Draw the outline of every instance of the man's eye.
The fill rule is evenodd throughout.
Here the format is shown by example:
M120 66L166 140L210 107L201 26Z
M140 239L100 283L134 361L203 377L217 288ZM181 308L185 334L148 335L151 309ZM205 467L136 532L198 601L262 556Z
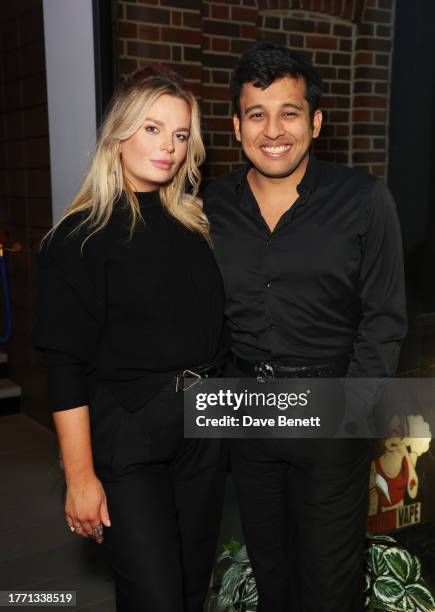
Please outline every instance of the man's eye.
M150 133L158 133L158 128L155 126L150 125L145 127L145 130Z
M255 113L250 116L251 119L259 119L263 117L263 113Z
M287 112L284 114L286 117L290 117L297 116L297 113L295 112Z

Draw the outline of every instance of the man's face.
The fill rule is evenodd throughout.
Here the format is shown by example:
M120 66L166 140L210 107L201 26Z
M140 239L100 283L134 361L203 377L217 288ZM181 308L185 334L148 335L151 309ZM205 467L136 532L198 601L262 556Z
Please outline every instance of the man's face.
M261 174L273 178L282 178L292 174L306 157L313 138L317 138L321 129L322 113L317 109L311 122L309 111L309 104L305 97L305 83L303 79L294 79L290 77L284 77L275 81L265 90L245 82L241 92L240 100L241 120L235 114L233 119L236 138L241 143L245 154L254 166Z

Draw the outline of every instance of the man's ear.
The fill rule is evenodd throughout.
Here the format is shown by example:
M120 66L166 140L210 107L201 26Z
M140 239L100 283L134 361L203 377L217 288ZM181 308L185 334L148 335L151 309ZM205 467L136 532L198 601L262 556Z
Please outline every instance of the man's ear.
M241 127L240 120L237 114L233 114L233 123L235 135L237 141L241 142Z
M313 126L313 138L317 138L319 136L322 124L323 115L321 110L317 109L314 113L312 122Z

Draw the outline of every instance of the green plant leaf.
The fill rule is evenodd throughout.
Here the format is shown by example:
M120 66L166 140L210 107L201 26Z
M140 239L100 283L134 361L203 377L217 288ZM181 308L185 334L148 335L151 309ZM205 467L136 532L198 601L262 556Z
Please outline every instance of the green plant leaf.
M383 559L391 575L402 583L406 584L409 580L413 566L412 561L412 555L405 549L397 547L387 548L383 553Z
M375 580L373 587L373 596L378 599L380 603L387 604L399 604L405 595L405 589L399 581L390 576L380 576Z
M365 579L364 589L364 593L366 593L370 592L371 584L371 578L369 573L365 573L364 579Z
M388 573L388 569L383 558L383 554L387 547L383 545L372 544L367 551L366 559L369 571L377 577Z
M226 551L232 556L233 556L240 551L239 550L243 547L239 541L232 537L228 543L223 545L224 550Z
M418 557L417 557L413 555L412 558L410 575L409 576L408 582L416 583L420 581L421 577L421 563Z
M434 598L427 587L424 584L418 583L414 584L406 586L406 592L409 600L416 604L422 612L433 612L435 609L435 602Z

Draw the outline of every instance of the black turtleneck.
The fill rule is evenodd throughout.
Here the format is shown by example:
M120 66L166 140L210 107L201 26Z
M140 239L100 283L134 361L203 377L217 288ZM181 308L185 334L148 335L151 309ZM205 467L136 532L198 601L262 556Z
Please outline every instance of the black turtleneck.
M107 226L89 239L80 251L83 240L90 232L86 226L69 236L82 218L82 213L74 213L62 223L40 253L40 309L34 332L34 346L44 352L44 363L48 367L51 411L59 411L90 404L94 382L98 381L109 386L120 403L128 410L135 411L163 387L175 372L215 361L221 348L224 299L221 279L210 247L200 235L187 229L164 210L157 192L137 193L144 222L139 222L130 241L130 210L122 200L117 203Z

